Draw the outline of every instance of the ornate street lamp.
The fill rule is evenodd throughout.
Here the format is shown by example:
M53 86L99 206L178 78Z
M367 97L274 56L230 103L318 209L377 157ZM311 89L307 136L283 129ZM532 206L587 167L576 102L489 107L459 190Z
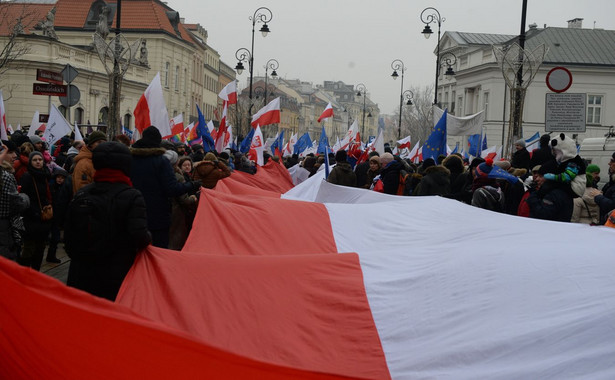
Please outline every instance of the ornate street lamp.
M438 105L438 82L440 66L440 50L441 28L441 24L445 21L445 17L443 19L437 9L430 7L428 7L421 12L420 18L423 23L426 23L422 33L427 40L433 32L430 26L431 23L437 23L438 27L437 51L436 64L435 87L434 91L435 93L434 100L434 104Z
M411 90L407 90L402 93L403 100L404 98L407 102L406 101L406 105L411 106L413 105L413 99L414 95L412 91Z
M403 87L404 73L406 68L402 60L396 59L391 64L391 68L394 70L391 76L396 80L400 75L398 74L398 70L401 71L401 78L400 97L399 110L398 133L398 139L401 139L401 130L402 116L403 94Z
M267 80L268 82L268 71L270 67L272 70L271 76L274 78L278 76L277 72L275 71L279 68L279 64L278 61L274 59L270 59L266 64L264 67L266 71L265 74L265 88L268 89ZM267 91L265 91L265 104L267 104Z
M365 127L366 105L366 98L367 98L366 94L367 90L364 84L360 83L356 85L357 96L363 96L363 100L362 121L362 138L364 138L365 134Z

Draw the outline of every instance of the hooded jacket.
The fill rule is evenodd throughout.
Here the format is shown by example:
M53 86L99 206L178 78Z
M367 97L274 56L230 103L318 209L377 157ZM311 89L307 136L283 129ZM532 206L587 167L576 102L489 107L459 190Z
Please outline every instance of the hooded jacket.
M85 144L80 151L74 159L75 167L72 176L73 190L73 194L86 185L93 183L93 179L95 171L92 161L92 153Z
M338 185L351 187L355 187L357 183L357 177L349 163L345 161L340 161L342 162L337 162L335 166L332 170L328 178L327 177L327 182Z
M439 165L437 166L432 166L426 169L422 178L416 189L415 195L423 196L434 195L438 195L442 196L450 193L450 171L444 166Z

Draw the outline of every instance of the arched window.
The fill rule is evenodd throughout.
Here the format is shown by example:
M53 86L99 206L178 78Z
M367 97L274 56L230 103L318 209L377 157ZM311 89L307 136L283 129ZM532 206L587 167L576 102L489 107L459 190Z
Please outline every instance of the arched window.
M62 105L61 104L58 108L58 109L62 115L66 118L66 107Z
M100 109L98 117L98 124L101 125L108 125L108 113L109 111L108 107L104 107Z
M123 122L123 126L128 129L130 129L131 125L132 115L127 113L127 114L124 115Z
M84 110L81 108L79 107L75 109L74 120L74 122L78 124L82 124L83 122Z

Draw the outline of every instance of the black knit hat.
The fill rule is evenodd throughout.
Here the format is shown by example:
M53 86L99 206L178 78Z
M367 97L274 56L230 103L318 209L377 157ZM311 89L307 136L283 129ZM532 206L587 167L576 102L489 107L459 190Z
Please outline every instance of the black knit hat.
M335 161L338 162L342 162L347 161L347 154L345 150L341 149L335 153Z
M92 157L93 166L97 171L104 168L120 170L129 177L132 160L132 156L128 147L121 143L112 141L113 142L104 142L100 144L94 149Z
M143 131L142 138L135 143L132 147L139 148L157 148L161 147L162 137L158 129L154 126L150 126Z
M87 144L88 142L88 147L99 141L107 141L106 134L101 131L93 131L88 137Z

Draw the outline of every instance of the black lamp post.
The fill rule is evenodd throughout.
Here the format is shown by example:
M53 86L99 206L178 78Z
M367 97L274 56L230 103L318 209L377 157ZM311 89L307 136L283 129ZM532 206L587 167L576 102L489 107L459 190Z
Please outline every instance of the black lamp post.
M367 90L364 84L360 83L356 85L357 95L358 96L363 96L363 103L362 124L362 138L366 137L365 136L365 126L366 106L366 94Z
M268 69L271 68L272 70L271 76L274 78L278 76L277 72L275 71L279 68L279 64L278 61L274 59L270 59L264 67L266 71L265 76L265 88L268 89L267 80L268 82ZM264 99L266 105L267 103L267 91L265 91L265 97Z
M406 101L406 105L411 106L413 105L413 102L412 102L414 95L412 91L411 90L407 90L402 93L403 100L404 98L407 102Z
M241 48L237 50L236 55L238 62L235 68L239 76L245 68L243 62L247 63L249 67L250 80L249 87L250 85L249 94L250 103L248 111L248 119L250 118L252 106L252 92L254 60L253 54L254 50L255 27L256 23L263 23L263 24L259 31L262 33L263 37L266 37L270 30L267 23L271 21L273 17L272 11L265 7L260 7L255 11L253 16L249 17L253 24L252 30L251 49Z
M398 74L398 70L401 71L401 78L400 95L399 112L398 135L398 139L401 139L401 129L402 117L403 93L403 87L404 73L406 68L402 60L396 59L391 64L391 68L394 70L391 76L396 80L400 75Z
M420 18L423 23L425 23L425 26L422 32L425 38L429 38L433 32L429 24L436 22L438 26L438 31L436 67L435 84L435 89L434 104L438 105L438 82L440 66L440 48L441 28L441 24L445 21L445 17L443 19L437 9L430 7L428 7L421 12Z

